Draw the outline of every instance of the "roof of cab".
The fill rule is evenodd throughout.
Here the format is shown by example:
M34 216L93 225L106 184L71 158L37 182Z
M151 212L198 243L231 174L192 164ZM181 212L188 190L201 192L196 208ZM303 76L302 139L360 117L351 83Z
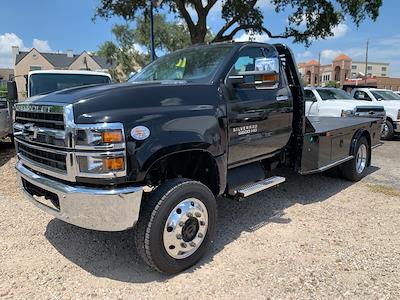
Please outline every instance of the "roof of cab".
M77 70L37 70L35 71L31 71L29 72L29 76L35 74L59 74L86 75L108 76L111 80L111 75L105 72L97 71Z

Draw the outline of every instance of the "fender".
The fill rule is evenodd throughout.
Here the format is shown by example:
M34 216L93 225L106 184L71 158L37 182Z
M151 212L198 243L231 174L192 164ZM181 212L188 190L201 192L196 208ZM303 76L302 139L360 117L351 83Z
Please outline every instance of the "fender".
M370 149L371 151L371 140L370 133L368 130L364 129L358 129L353 136L351 144L350 151L349 155L351 155L355 156L356 155L355 151L357 142L363 135L366 137L369 144ZM368 166L370 166L371 160L371 156L369 157Z

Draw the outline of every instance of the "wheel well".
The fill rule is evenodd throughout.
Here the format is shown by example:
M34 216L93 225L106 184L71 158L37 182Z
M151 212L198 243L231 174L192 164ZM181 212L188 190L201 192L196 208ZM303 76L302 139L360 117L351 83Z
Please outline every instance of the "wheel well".
M195 150L193 151L186 151L172 154L158 160L152 165L146 175L145 179L147 184L152 186L156 186L169 179L182 177L198 181L204 184L216 195L219 193L219 176L217 164L213 157L207 152L199 150Z
M389 117L386 117L387 120L392 124L393 124L393 120Z

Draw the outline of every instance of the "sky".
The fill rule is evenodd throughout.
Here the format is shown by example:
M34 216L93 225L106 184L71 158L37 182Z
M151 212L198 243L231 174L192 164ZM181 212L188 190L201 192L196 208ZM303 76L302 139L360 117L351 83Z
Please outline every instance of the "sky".
M113 40L111 29L114 24L120 24L124 22L121 18L114 17L109 20L97 19L94 23L92 19L98 0L21 0L17 1L3 1L1 5L2 11L0 22L0 67L11 67L11 46L16 45L22 50L28 50L34 47L43 52L65 52L71 48L76 54L85 51L96 51L101 43L107 40ZM306 48L300 44L293 44L291 39L280 40L270 39L265 35L255 36L255 40L271 43L282 42L288 44L295 54L298 62L318 59L318 53L321 53L321 63L328 63L341 53L345 53L355 60L365 60L365 53L366 41L369 40L369 61L390 62L390 69L389 76L394 77L400 77L400 36L399 23L400 0L385 0L376 23L369 20L364 21L358 28L348 19L334 29L335 35L325 40L314 41L310 48ZM259 0L259 5L262 9L264 17L264 25L275 34L280 34L287 23L287 13L276 13L268 0ZM217 4L209 14L208 24L212 32L216 32L223 24L221 17L221 0ZM235 40L249 40L249 35L242 31L235 36ZM168 19L173 19L172 14Z

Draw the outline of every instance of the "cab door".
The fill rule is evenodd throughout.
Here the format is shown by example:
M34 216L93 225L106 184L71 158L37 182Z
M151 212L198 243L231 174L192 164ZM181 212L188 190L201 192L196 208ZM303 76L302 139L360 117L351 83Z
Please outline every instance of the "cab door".
M281 68L280 59L274 47L259 47L251 46L241 50L229 72L225 82L231 93L227 103L228 119L228 131L229 146L228 163L230 166L265 157L278 152L287 145L292 131L293 103L291 94ZM274 75L276 79L273 83L262 75L264 71Z

